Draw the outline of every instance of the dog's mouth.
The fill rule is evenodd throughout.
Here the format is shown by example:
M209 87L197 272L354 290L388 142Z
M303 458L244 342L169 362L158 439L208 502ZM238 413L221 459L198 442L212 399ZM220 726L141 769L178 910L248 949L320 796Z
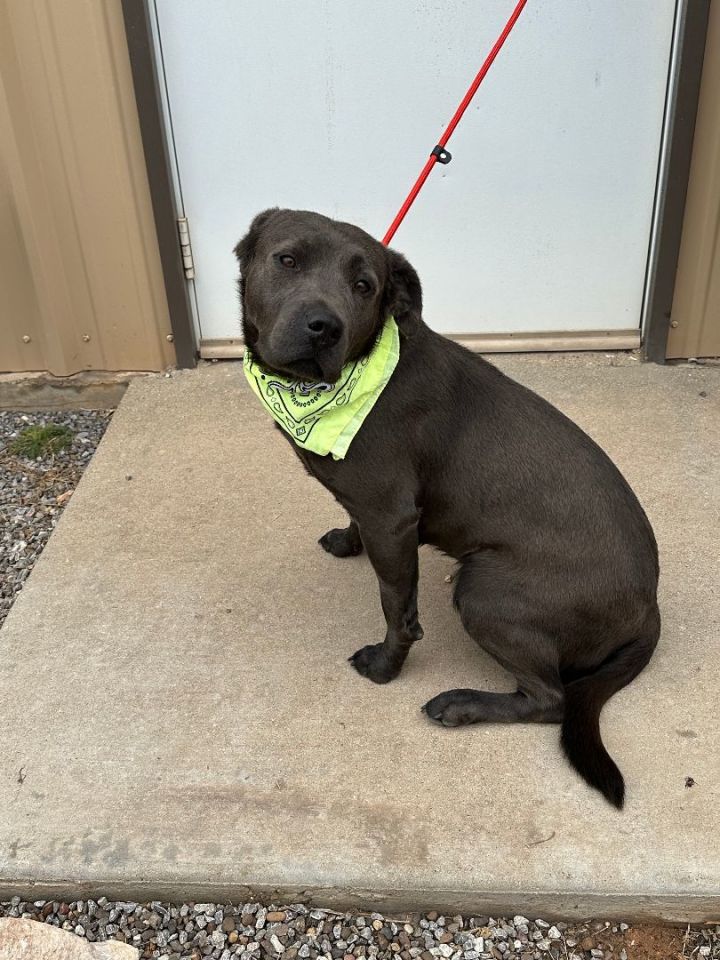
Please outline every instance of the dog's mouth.
M287 364L287 371L291 376L304 381L311 382L317 382L326 380L326 378L321 365L316 358L302 358ZM329 380L326 382L333 382Z
M333 384L339 379L342 367L342 358L335 358L320 356L296 358L289 361L280 362L273 360L269 362L267 357L260 357L261 361L268 369L281 375L309 383L323 382Z

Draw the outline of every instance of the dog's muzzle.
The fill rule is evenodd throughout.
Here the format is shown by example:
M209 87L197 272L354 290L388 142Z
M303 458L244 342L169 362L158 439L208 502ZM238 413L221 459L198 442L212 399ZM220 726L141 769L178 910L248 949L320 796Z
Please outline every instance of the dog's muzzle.
M347 346L347 334L345 325L335 312L323 304L311 304L297 311L289 320L277 325L271 334L269 342L262 353L267 364L307 379L323 379L332 383L339 376Z

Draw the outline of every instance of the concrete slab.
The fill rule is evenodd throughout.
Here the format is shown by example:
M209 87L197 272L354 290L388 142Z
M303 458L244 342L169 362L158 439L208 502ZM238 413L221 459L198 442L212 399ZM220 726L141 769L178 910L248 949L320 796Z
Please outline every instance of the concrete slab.
M555 727L440 729L425 721L418 709L430 696L456 685L511 689L510 679L465 636L451 608L447 558L423 550L420 604L426 638L415 647L401 679L381 689L355 676L346 656L383 633L376 586L366 558L338 561L315 546L316 537L343 518L336 504L302 469L246 388L238 364L134 381L47 548L0 634L0 894L103 893L128 898L245 898L252 894L396 910L422 907L533 915L657 917L695 921L720 918L720 843L718 526L720 519L720 369L697 367L662 368L600 357L551 358L513 357L498 361L507 371L551 399L603 443L638 491L655 525L661 549L664 632L657 655L639 680L612 700L603 714L604 738L628 778L628 807L619 815L584 785L562 760Z

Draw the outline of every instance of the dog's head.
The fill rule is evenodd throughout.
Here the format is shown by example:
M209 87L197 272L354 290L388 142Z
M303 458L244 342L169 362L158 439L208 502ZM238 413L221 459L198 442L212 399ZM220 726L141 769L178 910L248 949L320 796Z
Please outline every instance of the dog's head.
M273 370L306 380L336 381L344 364L367 351L388 315L394 315L402 334L410 335L414 326L420 323L422 304L421 286L416 272L401 255L383 245L359 228L312 212L272 209L259 214L234 250L240 265L244 340L261 362Z

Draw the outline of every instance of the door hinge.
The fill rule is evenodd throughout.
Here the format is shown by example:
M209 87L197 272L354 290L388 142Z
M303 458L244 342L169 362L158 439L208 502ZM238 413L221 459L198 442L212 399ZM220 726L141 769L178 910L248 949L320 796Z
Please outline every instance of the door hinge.
M194 264L192 252L187 218L177 218L177 227L184 272L187 279L194 279L195 275Z

